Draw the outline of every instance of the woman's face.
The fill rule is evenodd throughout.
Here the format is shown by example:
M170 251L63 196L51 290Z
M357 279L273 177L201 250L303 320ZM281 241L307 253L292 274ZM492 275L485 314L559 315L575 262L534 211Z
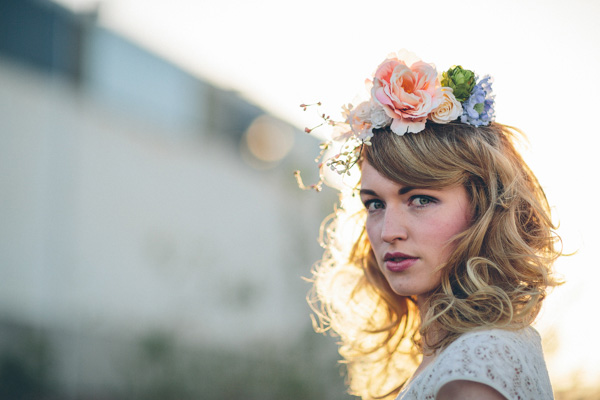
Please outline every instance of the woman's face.
M362 173L360 197L368 212L366 226L368 237L380 268L395 293L405 296L416 296L420 303L435 289L440 285L440 272L435 269L445 262L457 245L450 240L457 234L465 230L469 225L471 220L468 194L462 185L437 190L404 186L383 177L366 160L362 166Z

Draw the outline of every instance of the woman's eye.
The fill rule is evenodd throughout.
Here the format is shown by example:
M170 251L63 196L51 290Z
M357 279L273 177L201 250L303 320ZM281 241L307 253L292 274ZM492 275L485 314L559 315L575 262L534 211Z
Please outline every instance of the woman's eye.
M365 207L368 211L373 211L381 209L385 208L384 207L383 203L379 200L369 200L364 203Z
M434 202L434 199L428 196L415 196L411 199L411 203L415 205L416 206L421 207L426 206Z

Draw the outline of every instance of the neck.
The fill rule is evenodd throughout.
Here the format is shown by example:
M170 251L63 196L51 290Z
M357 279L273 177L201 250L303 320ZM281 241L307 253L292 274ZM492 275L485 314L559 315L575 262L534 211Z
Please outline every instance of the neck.
M429 300L430 296L428 295L420 295L415 297L417 299L413 299L419 311L420 316L421 316L425 315L429 308Z
M427 343L434 344L440 341L445 335L444 330L440 328L438 324L434 323L434 324L429 326L422 339L423 343L423 353L424 357L431 356L433 355L433 351L429 347ZM423 323L423 319L429 309L429 303L430 295L422 295L417 297L415 302L419 311L419 315L421 319L421 324Z

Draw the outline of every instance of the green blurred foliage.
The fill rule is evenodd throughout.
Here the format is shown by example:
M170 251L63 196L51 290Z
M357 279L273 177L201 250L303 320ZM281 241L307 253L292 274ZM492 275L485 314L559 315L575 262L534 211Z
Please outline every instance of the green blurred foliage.
M100 349L118 381L107 385L72 382L78 377L71 377L70 383L60 382L56 372L69 355L59 353L58 348L65 350L64 342L53 349L54 333L48 336L41 331L23 327L14 328L0 322L0 398L26 400L67 400L74 399L97 400L209 400L242 398L246 400L305 399L348 400L353 397L347 395L334 341L330 338L307 331L300 341L289 347L275 346L271 343L259 343L242 352L220 348L211 348L180 343L174 336L163 332L150 332L134 341L114 344L121 339L113 338L104 342L98 340L98 345L110 343L105 349ZM93 370L94 361L81 357L77 362L76 373ZM67 344L73 339L67 338Z

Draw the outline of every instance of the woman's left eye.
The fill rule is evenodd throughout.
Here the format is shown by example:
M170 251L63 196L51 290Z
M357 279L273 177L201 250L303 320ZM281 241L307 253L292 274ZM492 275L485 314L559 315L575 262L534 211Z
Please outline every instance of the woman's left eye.
M428 196L419 195L411 198L411 204L412 204L418 207L423 207L435 202L435 198L434 200L433 198Z

